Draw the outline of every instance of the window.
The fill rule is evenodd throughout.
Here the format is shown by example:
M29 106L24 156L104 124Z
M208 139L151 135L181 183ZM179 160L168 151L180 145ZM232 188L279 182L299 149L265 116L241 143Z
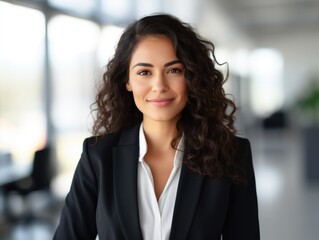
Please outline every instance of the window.
M43 70L44 56L44 38L45 22L44 15L39 11L2 2L0 2L0 88L0 151L7 152L11 154L14 161L25 163L32 162L34 151L44 146L46 142L46 122L44 113L43 98L43 80L44 74Z
M58 164L61 172L73 172L78 161L82 150L81 146L84 138L90 135L89 131L91 127L90 106L94 100L96 81L99 76L97 76L97 65L96 50L98 43L100 32L99 27L94 23L89 21L63 15L59 15L51 19L48 24L49 36L49 48L52 77L53 96L52 105L52 118L55 131L56 149Z
M258 49L251 53L250 60L250 70L251 88L250 92L252 108L256 115L265 117L280 109L283 105L284 100L283 81L283 67L284 63L282 55L277 51L273 49Z
M129 19L131 19L134 15L135 10L133 5L134 1L128 0L115 1L113 0L105 0L101 1L103 16L105 16L108 21L113 22L125 22Z
M81 14L88 15L92 13L95 9L96 7L95 5L97 1L95 0L83 0L79 1L75 0L48 0L49 4L55 7L66 10L73 11L77 12Z

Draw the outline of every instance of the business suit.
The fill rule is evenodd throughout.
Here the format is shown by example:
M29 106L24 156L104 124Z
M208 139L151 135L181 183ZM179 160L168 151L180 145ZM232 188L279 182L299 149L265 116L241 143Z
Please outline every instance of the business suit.
M66 239L70 240L77 239L94 240L97 233L100 240L136 239L142 239L139 221L137 194L137 168L139 152L139 124L131 128L121 132L110 134L99 139L91 138L85 140L82 155L76 170L70 191L66 199L60 222L54 237L55 240ZM213 180L206 176L199 176L183 165L177 192L170 237L171 240L194 239L203 239L218 240L223 233L223 239L228 240L238 239L251 240L259 240L259 228L256 190L249 141L238 137L238 160L243 166L247 166L248 180L246 184L235 184L225 177L219 180Z

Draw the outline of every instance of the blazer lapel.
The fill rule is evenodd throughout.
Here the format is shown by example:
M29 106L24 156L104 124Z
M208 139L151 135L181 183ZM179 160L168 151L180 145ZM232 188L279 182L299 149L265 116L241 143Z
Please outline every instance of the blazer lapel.
M203 177L193 172L187 167L183 163L182 167L177 193L172 223L170 236L170 240L174 240L177 239L181 240L186 239L197 207L198 200L200 196L203 181Z
M137 126L128 131L123 133L118 147L114 147L113 151L114 157L113 156L114 184L115 198L117 211L119 215L119 219L123 229L124 234L127 239L142 239L139 218L137 196L137 167L139 154L138 135L138 131L139 127Z

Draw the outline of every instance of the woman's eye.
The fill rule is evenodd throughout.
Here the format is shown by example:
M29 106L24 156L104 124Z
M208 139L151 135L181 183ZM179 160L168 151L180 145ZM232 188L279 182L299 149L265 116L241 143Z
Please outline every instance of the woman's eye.
M148 75L151 73L147 70L140 70L142 71L138 71L137 74L143 76Z
M173 68L169 70L168 73L178 73L182 72L182 70L178 68Z

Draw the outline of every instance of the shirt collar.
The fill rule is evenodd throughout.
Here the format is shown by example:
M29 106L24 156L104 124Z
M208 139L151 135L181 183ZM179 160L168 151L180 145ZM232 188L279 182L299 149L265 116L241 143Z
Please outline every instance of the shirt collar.
M140 126L139 135L139 162L144 162L144 157L147 151L147 145L144 132L143 129L143 122ZM174 159L174 167L180 166L182 163L183 156L184 150L184 135L182 135L181 139L180 139Z
M139 136L139 160L140 162L144 162L144 157L147 151L147 145L144 132L143 129L143 124L140 125Z

